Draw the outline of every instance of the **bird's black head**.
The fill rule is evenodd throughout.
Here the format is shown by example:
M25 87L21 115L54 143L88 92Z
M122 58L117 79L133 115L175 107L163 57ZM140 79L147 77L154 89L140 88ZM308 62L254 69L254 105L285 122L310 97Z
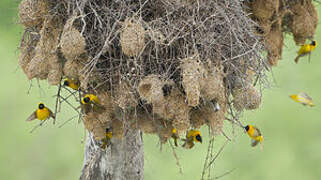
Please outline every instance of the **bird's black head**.
M315 46L316 45L316 41L313 40L311 43L311 45Z
M247 131L249 130L249 125L248 125L243 128Z
M198 136L197 134L195 138L197 138L195 139L202 143L202 137L198 134Z
M69 84L69 81L65 80L63 84L65 86L69 86L70 82Z
M89 97L85 97L84 99L83 97L83 100L86 104L90 102L90 98Z
M111 131L111 128L106 128L105 132L106 130L106 133Z
M39 109L44 109L45 107L46 106L42 103L41 102L38 106Z

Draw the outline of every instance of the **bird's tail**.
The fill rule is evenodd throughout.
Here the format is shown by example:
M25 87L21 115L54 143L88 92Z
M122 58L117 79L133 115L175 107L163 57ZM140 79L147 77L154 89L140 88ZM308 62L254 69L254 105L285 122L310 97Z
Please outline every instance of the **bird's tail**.
M295 59L295 63L298 63L300 56L298 55Z

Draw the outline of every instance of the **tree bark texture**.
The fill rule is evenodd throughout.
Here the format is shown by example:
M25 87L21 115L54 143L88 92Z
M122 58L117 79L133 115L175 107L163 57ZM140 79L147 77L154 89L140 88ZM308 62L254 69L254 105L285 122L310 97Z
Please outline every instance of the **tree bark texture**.
M95 142L91 133L89 133L86 144L85 148L84 159L84 163L80 180L142 180L144 175L144 161L143 144L142 135L141 131L132 130L128 130L125 135L122 139L112 138L112 144L104 150L99 147Z

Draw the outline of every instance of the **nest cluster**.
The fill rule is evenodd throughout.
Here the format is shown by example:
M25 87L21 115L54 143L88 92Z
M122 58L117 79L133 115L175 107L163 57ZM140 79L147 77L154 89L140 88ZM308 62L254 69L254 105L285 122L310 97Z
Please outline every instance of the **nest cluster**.
M66 77L79 81L81 94L90 93L98 96L102 109L93 108L83 112L83 121L86 128L93 133L96 140L104 139L106 128L112 129L113 137L122 137L128 128L135 128L147 133L158 134L162 142L166 142L172 135L172 129L176 127L178 136L191 128L199 128L204 125L208 125L214 135L220 133L227 114L258 108L261 102L261 94L252 84L265 84L265 73L268 66L262 54L266 50L271 64L277 60L271 58L280 57L283 41L282 33L288 26L298 43L314 34L316 13L310 2L299 6L295 3L280 4L279 1L265 1L241 2L233 0L203 0L199 1L171 0L115 0L111 1L77 0L22 0L19 7L20 22L26 27L21 44L21 55L19 63L28 78L47 79L50 85L59 85L62 78ZM312 16L305 16L303 22L311 21L310 34L303 34L302 26L297 22L303 10ZM264 32L260 36L255 33L256 21ZM304 9L293 13L285 13L284 9L296 8ZM254 16L250 18L245 10L252 11ZM263 42L267 43L266 49ZM306 10L308 6L311 10Z
M245 3L249 8L246 10L250 13L252 13L251 18L257 23L256 30L257 35L262 36L262 39L265 43L268 55L267 59L270 65L276 66L281 57L284 38L283 37L283 33L292 33L294 40L297 45L301 45L305 43L307 39L312 40L318 23L318 15L316 10L313 4L312 0L255 0L253 1L245 1Z

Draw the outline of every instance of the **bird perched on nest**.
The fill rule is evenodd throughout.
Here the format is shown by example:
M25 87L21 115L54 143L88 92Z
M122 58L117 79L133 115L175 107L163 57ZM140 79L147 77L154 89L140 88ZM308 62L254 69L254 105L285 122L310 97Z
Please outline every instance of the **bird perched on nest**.
M100 146L102 149L106 149L106 147L107 147L111 144L112 132L110 128L106 128L106 136L103 140L102 138L102 145Z
M85 94L85 96L81 99L81 103L85 105L88 104L100 104L100 100L99 99L96 95L92 94Z
M317 43L314 39L310 44L306 44L302 45L298 52L296 53L298 54L296 58L295 59L295 63L298 63L300 57L302 57L309 54L314 50L317 45Z
M102 106L98 97L99 96L97 96L93 94L85 94L85 96L81 98L81 102L82 106L81 105L83 112L85 112L86 113L92 110L96 112L100 112L100 111L104 110L104 106Z
M172 133L172 138L174 139L174 143L177 148L178 145L177 140L179 139L179 135L178 137L176 128L173 128Z
M42 121L51 118L49 117L55 118L55 114L48 108L42 103L39 103L38 106L37 110L36 110L28 117L26 121L31 121L37 119Z
M251 146L253 147L257 145L258 143L262 143L263 141L263 137L259 129L251 125L248 125L244 127L244 128L249 136L252 140Z
M313 102L311 97L307 94L303 92L300 92L300 93L292 95L290 95L290 98L297 102L298 102L306 106L307 105L311 107L315 106L315 104Z
M185 143L181 146L187 149L189 149L193 148L194 144L194 142L198 142L202 143L202 141L201 132L197 130L189 130L186 135L186 139L184 139Z
M74 79L65 78L63 85L75 90L79 90L79 85L80 87L79 81L78 81Z

